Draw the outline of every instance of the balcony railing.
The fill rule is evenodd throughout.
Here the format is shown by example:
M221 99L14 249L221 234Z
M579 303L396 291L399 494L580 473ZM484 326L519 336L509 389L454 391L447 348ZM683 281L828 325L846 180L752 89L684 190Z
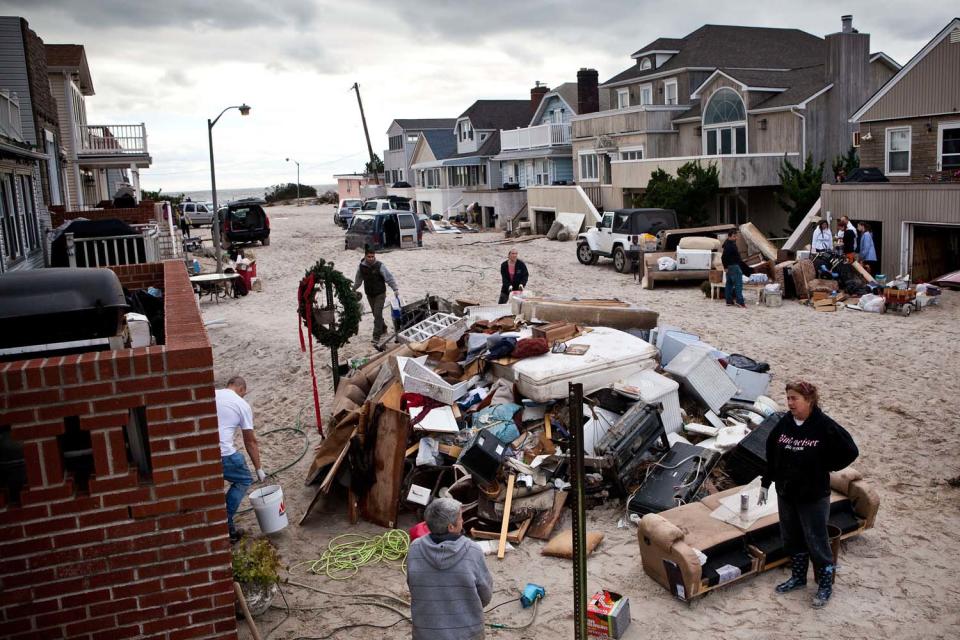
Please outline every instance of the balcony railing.
M683 107L632 107L620 110L610 110L575 116L573 120L573 135L576 139L606 135L637 132L654 131L667 131L673 129L672 120Z
M623 188L646 188L653 173L660 169L674 176L680 167L691 161L698 161L704 166L713 165L718 168L719 188L730 188L780 185L781 181L778 173L785 155L796 164L799 154L794 152L785 153L772 153L729 155L707 155L684 157L655 158L639 160L614 161L611 163L613 183Z
M0 132L7 137L23 143L22 128L20 114L20 109L18 95L14 92L4 90L0 90Z
M509 151L565 145L571 144L571 125L567 123L550 123L541 125L511 130L500 130L501 151Z
M126 124L124 125L81 125L79 129L79 143L77 151L78 155L144 155L148 154L145 124Z

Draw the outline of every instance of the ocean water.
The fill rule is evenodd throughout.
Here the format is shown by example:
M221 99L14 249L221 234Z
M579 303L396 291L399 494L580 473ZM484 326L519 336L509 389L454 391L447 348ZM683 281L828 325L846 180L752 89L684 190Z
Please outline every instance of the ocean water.
M251 188L223 189L217 188L218 202L223 203L249 197L263 198L266 191L268 191L268 187L249 187ZM184 195L194 201L207 202L212 200L212 194L210 190L205 190L201 191L182 191ZM318 194L321 194L328 190L336 191L337 185L331 185L313 185L317 190ZM168 190L172 194L176 194L181 193L177 190Z

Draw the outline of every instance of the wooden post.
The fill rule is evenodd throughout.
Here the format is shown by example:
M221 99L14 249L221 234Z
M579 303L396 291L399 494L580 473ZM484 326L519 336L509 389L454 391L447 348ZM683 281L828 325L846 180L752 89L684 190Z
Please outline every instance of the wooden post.
M512 499L512 495L514 490L515 474L512 472L509 476L506 492L501 530L497 555L498 559L503 559L505 555L506 546L509 529L509 522Z
M238 582L233 582L234 590L243 615L252 634L253 640L262 640L262 638L250 612L240 585Z

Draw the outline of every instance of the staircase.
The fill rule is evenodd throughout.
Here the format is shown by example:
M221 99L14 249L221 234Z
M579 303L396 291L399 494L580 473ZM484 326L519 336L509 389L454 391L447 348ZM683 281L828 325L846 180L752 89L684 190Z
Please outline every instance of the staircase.
M507 221L505 232L508 237L518 237L524 235L532 235L532 223L527 215L528 209L527 203L524 203L513 216L510 217Z

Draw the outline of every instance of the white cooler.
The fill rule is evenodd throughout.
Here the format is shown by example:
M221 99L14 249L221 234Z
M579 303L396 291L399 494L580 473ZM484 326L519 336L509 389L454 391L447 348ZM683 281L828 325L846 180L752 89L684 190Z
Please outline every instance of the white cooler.
M712 265L712 251L701 249L685 249L677 248L677 256L678 270L710 270Z
M567 342L567 346L582 344L590 345L589 350L582 356L549 353L521 360L511 365L513 379L519 392L528 399L540 402L568 397L568 382L575 382L583 384L585 395L594 392L640 370L655 368L657 351L654 347L643 340L625 332L605 327L595 327L592 331ZM499 366L495 366L494 373L500 375Z
M700 345L690 345L680 352L665 368L668 373L682 380L685 387L713 411L717 413L738 391L736 384L729 378L724 369L711 355L710 351Z
M640 400L649 404L661 404L660 414L665 430L668 434L679 432L683 425L679 401L679 383L658 373L651 369L631 374L621 381L625 385L638 388Z

